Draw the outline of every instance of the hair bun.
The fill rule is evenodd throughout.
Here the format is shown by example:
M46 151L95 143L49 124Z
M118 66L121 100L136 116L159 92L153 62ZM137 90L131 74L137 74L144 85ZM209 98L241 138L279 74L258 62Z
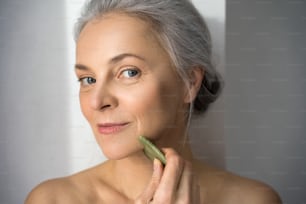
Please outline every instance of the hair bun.
M213 103L219 96L222 90L223 86L223 82L221 76L216 72L214 76L213 76L207 72L204 75L200 89L194 102L194 109L195 113L199 113L197 114L204 113L208 108L210 103Z

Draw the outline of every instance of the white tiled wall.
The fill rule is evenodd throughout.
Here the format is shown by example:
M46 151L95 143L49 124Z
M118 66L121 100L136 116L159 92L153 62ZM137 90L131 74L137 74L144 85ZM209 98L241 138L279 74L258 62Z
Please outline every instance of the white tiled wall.
M279 191L285 203L306 203L306 152L305 148L306 142L305 132L306 128L306 98L305 94L306 82L306 1L286 0L246 0L242 1L227 0L226 47L226 77L225 104L225 124L226 154L227 167L231 170L245 176L256 178L267 182Z

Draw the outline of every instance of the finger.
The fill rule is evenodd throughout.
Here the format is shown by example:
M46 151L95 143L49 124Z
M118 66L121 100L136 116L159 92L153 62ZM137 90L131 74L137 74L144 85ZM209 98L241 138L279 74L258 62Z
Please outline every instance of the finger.
M171 201L174 197L176 193L178 185L182 172L184 163L183 162L182 158L172 149L167 148L163 148L163 150L165 154L167 162L166 166L164 167L164 171L158 188L155 195L159 198L157 199L162 201L162 200L171 202Z
M178 188L177 195L177 199L186 203L193 203L195 202L191 202L194 195L195 188L193 174L192 170L191 163L187 161L184 162L184 167L181 178Z
M140 196L136 203L149 203L149 201L153 199L155 192L160 182L163 172L163 167L161 163L158 159L154 159L153 166L153 173L150 181L148 185L144 191Z

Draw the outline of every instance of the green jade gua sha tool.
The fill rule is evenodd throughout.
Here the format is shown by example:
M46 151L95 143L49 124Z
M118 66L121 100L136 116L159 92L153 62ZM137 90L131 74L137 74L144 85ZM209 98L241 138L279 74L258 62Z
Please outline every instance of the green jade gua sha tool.
M166 165L166 159L163 153L150 141L143 136L139 136L138 140L144 147L144 152L147 157L153 161L154 159L155 158L156 158L161 161L163 165Z

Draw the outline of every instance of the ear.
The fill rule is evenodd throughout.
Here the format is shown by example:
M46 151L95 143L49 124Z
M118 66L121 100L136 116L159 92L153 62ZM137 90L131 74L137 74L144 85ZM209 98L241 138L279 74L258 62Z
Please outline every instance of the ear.
M188 87L186 87L187 91L186 89L184 101L186 103L191 103L196 97L199 90L200 89L205 72L203 68L201 67L195 67L191 69L189 73L189 80Z

